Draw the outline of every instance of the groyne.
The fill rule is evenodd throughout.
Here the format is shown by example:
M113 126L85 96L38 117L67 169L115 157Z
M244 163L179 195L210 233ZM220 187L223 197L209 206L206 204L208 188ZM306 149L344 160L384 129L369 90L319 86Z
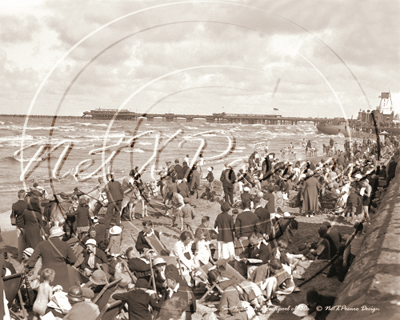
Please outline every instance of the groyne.
M366 227L366 234L361 251L353 263L344 281L342 290L335 302L336 310L330 312L327 320L340 319L361 319L365 320L376 319L400 319L400 313L400 165L397 165L396 176L391 182L382 200L380 207L373 216L372 224Z

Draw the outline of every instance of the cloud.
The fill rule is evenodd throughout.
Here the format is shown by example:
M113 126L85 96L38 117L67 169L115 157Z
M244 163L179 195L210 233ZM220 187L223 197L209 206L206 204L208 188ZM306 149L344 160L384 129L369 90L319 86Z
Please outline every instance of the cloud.
M26 42L32 40L34 34L40 31L40 25L37 18L30 16L25 17L6 15L0 15L0 41L7 44L12 43Z

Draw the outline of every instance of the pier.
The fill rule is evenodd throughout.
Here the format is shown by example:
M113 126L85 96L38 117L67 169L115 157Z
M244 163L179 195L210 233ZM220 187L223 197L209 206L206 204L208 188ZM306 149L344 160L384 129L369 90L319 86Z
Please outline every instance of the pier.
M171 122L184 119L188 122L192 122L196 119L204 120L209 123L231 123L254 124L277 125L295 125L306 122L311 122L317 125L321 122L330 123L333 121L344 121L344 118L326 119L328 118L300 117L284 117L280 115L248 114L214 113L210 115L177 114L173 113L152 113L146 114L131 112L127 110L122 110L117 113L115 109L98 109L84 112L83 116L57 116L57 118L72 119L76 119L80 118L98 120L112 120L115 116L115 120L126 120L135 121L141 119L145 119L148 121L153 121L157 118L163 121ZM5 114L0 116L1 117L21 118L27 116L22 114ZM54 118L54 115L30 115L29 118Z

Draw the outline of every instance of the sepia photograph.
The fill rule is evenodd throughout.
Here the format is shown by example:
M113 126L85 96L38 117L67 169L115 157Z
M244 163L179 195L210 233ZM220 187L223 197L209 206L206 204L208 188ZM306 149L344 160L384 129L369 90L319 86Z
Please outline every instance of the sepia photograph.
M196 320L397 319L400 315L400 172L396 178L400 147L400 1L312 0L0 0L0 270L0 319L137 320L191 319Z

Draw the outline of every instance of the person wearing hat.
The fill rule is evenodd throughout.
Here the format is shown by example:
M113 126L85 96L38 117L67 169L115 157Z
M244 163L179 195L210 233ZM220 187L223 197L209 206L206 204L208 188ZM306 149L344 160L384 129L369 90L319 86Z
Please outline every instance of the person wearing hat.
M362 208L362 202L361 198L357 192L357 188L355 186L351 186L353 187L350 187L350 193L348 197L347 196L346 209L344 212L344 216L347 221L352 222L356 219L356 215L361 212ZM348 213L349 217L347 218Z
M33 195L40 198L40 199L44 199L48 196L47 192L43 187L39 186L37 182L35 182L34 181L33 186L30 190Z
M261 234L268 240L268 236L270 232L271 228L271 225L270 214L267 209L265 209L262 205L261 201L262 197L257 197L254 199L255 211L254 213L257 215L259 222L259 227L258 227Z
M69 288L67 296L70 303L72 307L68 312L63 319L66 320L82 320L80 319L89 320L96 320L100 313L98 306L89 300L85 300L83 296L82 289L78 286L73 286Z
M122 186L119 182L114 180L113 175L109 173L107 176L108 183L106 185L103 191L106 192L108 202L106 215L105 219L105 223L106 229L109 229L112 219L114 218L116 219L116 223L119 227L121 224L120 215L122 208L121 206L123 198L124 193L123 192Z
M150 320L152 319L152 315L149 310L149 306L157 310L160 308L160 304L154 299L146 292L150 287L148 282L144 279L138 279L135 285L135 289L125 293L117 293L112 295L112 299L116 300L120 300L128 304L129 319L137 319Z
M61 285L65 291L74 283L74 279L69 276L69 272L67 264L73 265L76 261L76 257L70 245L62 240L64 233L63 228L55 226L50 229L49 239L40 243L36 248L30 258L26 263L26 267L30 268L34 267L39 258L42 257L42 268L44 269L49 268L54 270L56 274L54 280L51 284L52 286Z
M307 293L306 297L307 303L307 307L309 308L308 313L310 315L316 312L314 319L319 320L325 320L330 311L330 306L331 308L334 304L336 297L332 296L327 296L319 294L316 290L311 289Z
M27 209L24 210L22 217L24 221L26 246L35 249L38 244L43 241L42 234L45 223L42 217L42 212L40 206L40 199L36 197L30 199L30 202Z
M165 260L161 257L156 257L153 262L154 274L156 286L157 291L162 300L166 299L167 292L166 288L167 288L165 272L166 274L166 266L167 264Z
M233 205L234 201L233 200L233 196L234 184L236 180L236 176L235 173L232 168L228 163L225 163L225 168L222 172L220 177L220 181L222 182L224 194L224 198L225 202L231 205Z
M231 206L226 202L221 202L221 209L222 213L219 214L216 219L214 224L214 228L217 229L218 234L217 238L218 244L218 255L217 259L229 259L233 256L235 256L234 238L235 228L234 222L232 217L229 213Z
M87 249L83 251L84 260L81 265L81 269L85 271L86 275L89 276L98 268L98 265L102 265L103 270L108 271L108 259L105 253L101 249L97 248L97 244L96 240L92 239L88 239L85 244Z
M250 203L250 207L253 208L254 206L253 200L253 196L254 195L250 194L250 189L247 185L243 190L243 193L241 194L242 206L243 208L243 203L249 202Z
M110 255L114 257L118 256L121 252L121 238L122 228L118 226L114 226L109 230L110 236L108 248L105 250L108 251Z

